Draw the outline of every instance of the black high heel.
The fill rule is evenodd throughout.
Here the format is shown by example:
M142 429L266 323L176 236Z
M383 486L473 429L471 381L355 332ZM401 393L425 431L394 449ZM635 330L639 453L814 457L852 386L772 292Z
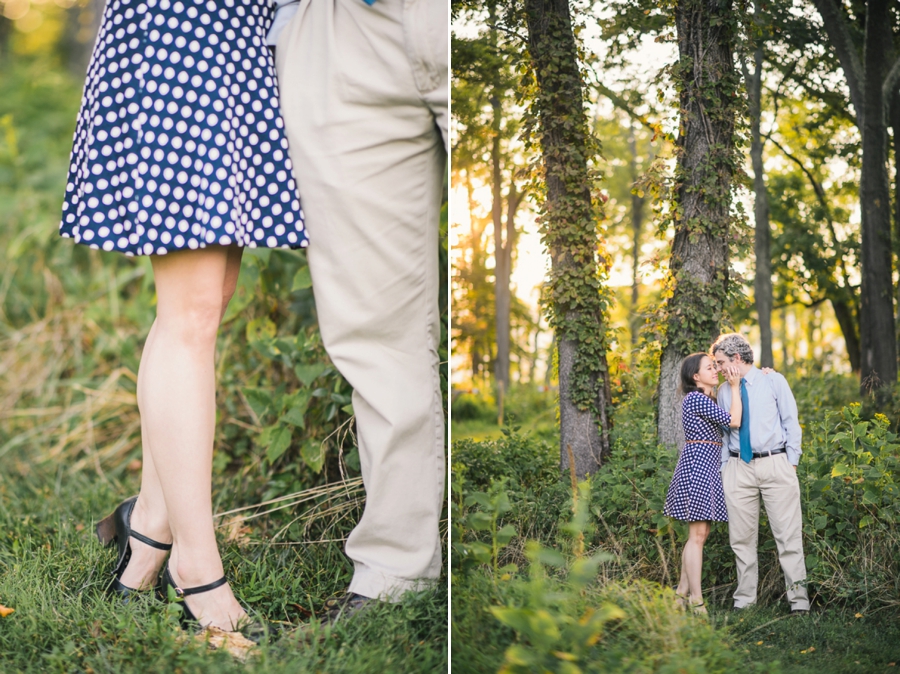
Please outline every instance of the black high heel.
M156 549L166 551L171 550L172 544L160 543L141 534L131 529L130 523L134 506L138 496L125 500L108 516L99 522L96 526L96 535L103 546L109 546L116 542L118 549L118 559L113 571L113 579L110 584L107 591L125 598L139 590L121 584L121 576L131 557L129 538L132 537L145 544Z
M210 591L228 583L227 578L223 577L211 583L191 588L181 588L175 582L166 563L162 572L157 592L160 599L168 602L170 594L167 590L171 588L182 611L180 618L181 627L186 630L202 628L197 618L184 601L185 597ZM236 628L230 631L239 632L245 637L257 644L267 636L271 638L282 631L282 626L263 620L254 620L250 617L245 606L244 611L248 613Z
M187 629L193 626L199 626L199 622L184 600L186 596L208 592L224 585L228 582L226 577L222 577L214 582L204 585L191 588L181 588L175 582L171 574L167 564L164 568L161 577L161 583L158 590L161 599L168 600L168 588L172 588L182 610L182 613L180 621L183 628Z

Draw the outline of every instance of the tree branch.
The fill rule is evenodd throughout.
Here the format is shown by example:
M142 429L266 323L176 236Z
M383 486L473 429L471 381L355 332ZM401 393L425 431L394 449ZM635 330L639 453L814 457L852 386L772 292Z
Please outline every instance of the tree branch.
M823 20L824 28L835 51L845 75L850 92L851 101L855 109L858 126L862 130L864 111L863 89L864 81L864 71L860 56L852 40L847 23L838 0L812 0Z
M900 57L897 57L892 66L886 75L882 90L885 101L890 101L893 97L893 91L892 90L894 86L900 78Z
M594 85L598 92L607 97L613 104L613 105L626 113L630 117L655 133L658 133L658 125L654 125L647 117L636 112L630 104L621 96L598 81Z

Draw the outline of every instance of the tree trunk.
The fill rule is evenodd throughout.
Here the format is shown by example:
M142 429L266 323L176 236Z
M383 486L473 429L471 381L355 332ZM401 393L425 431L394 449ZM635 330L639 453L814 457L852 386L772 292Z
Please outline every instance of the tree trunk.
M0 62L6 62L9 52L9 44L13 28L13 23L0 13Z
M551 320L557 335L559 378L561 468L566 473L569 468L568 450L574 455L576 476L580 479L597 470L609 451L608 422L609 387L606 357L606 330L600 271L606 268L606 260L598 260L599 239L591 195L592 179L587 166L590 140L584 104L583 86L567 0L525 0L530 55L537 81L535 106L538 118L543 168L547 191L542 216L542 234L551 256L550 298L551 302Z
M677 159L673 213L675 233L669 267L669 286L672 294L666 305L666 338L661 357L658 396L658 441L669 446L678 445L680 438L678 377L682 360L693 351L706 351L719 332L728 288L728 241L734 167L736 163L734 134L738 81L733 63L731 23L732 0L679 0L674 7L680 60L675 69L680 101L681 120L677 146Z
M844 339L852 371L858 374L860 367L860 345L856 327L856 322L853 309L845 300L831 300L833 309Z
M862 270L860 323L861 331L861 392L876 392L876 404L882 408L890 398L891 386L897 381L897 353L894 321L891 246L891 201L887 163L887 134L882 86L889 67L885 55L892 51L890 4L888 0L869 0L866 17L864 106L865 110L862 138L863 149L860 194L862 231L861 244L861 266Z
M754 290L761 344L759 358L759 364L764 367L774 367L772 344L771 313L773 301L771 273L769 202L764 178L763 149L760 127L762 80L762 72L764 57L762 44L758 44L753 55L754 69L752 75L746 72L751 132L750 154L754 178L754 200L755 234L754 238L755 268ZM754 9L754 18L759 22L760 4L757 0Z
M890 123L893 133L894 183L894 252L897 257L896 264L897 271L900 271L900 94L895 85L891 92L889 107ZM896 307L900 310L900 294L898 294ZM896 292L900 293L900 283ZM900 333L898 333L898 341L900 341Z
M511 254L508 237L504 246L504 231L502 219L503 207L500 136L501 122L500 103L496 98L492 98L493 112L493 136L491 153L492 171L492 217L494 244L495 275L495 332L496 340L495 381L500 397L509 389L510 351L510 296Z
M640 283L640 271L639 273L641 239L645 198L636 194L632 193L631 214L633 237L632 249L633 253L633 274L630 315L631 351L630 363L634 366L637 347L641 324L641 320L637 310L639 301ZM637 146L633 123L629 128L630 169L632 185L636 183L639 177L637 170Z

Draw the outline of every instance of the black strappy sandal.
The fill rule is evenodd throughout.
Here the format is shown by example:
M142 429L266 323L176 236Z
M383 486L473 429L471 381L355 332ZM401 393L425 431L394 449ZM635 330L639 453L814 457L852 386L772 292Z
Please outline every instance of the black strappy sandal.
M198 619L184 601L185 597L211 591L228 583L227 578L223 577L211 583L191 588L181 588L175 583L167 564L162 571L160 584L157 589L158 597L164 601L170 601L169 587L181 608L180 623L182 628L186 630L198 630L202 629ZM263 638L276 636L283 630L283 626L263 620L255 620L250 617L245 606L244 609L248 614L233 631L238 632L251 641L258 644Z
M156 549L166 551L171 550L173 544L164 544L149 538L131 529L130 523L134 506L138 497L136 496L123 502L108 516L99 522L96 526L96 535L103 546L109 546L116 542L118 549L118 559L113 571L113 578L107 590L109 593L118 595L123 598L140 591L121 584L121 576L131 557L130 537Z
M214 582L204 585L191 588L181 588L175 582L169 570L168 565L166 565L162 573L159 589L160 598L165 601L169 601L168 588L172 588L182 610L180 621L183 628L198 627L199 621L184 601L185 597L210 591L222 586L228 582L226 577L222 577Z

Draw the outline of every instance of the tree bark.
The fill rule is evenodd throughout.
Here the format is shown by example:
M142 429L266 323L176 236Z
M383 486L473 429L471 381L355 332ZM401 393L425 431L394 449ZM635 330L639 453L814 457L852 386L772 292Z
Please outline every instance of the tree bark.
M860 187L862 233L861 242L861 266L862 270L860 323L861 329L861 388L863 392L875 392L877 404L882 407L890 397L890 387L897 381L897 355L893 301L891 242L891 201L887 165L887 129L885 124L883 85L889 66L885 56L893 50L889 0L870 0L867 5L865 45L864 49L865 73L864 100L865 111L862 133L863 154Z
M633 265L633 274L630 313L631 353L630 363L634 365L641 324L641 320L637 310L638 306L640 289L640 251L645 199L637 194L632 192L631 208ZM634 130L634 125L630 123L629 130L630 170L632 185L636 183L639 177L637 169L637 145Z
M762 81L762 71L764 56L762 44L758 44L754 52L753 61L754 69L752 75L746 71L751 131L751 162L754 175L754 202L755 234L754 239L755 267L754 290L761 344L759 358L760 365L764 367L774 367L772 344L771 313L773 301L771 271L769 204L764 177L763 152L763 144L760 128ZM755 18L759 20L760 6L758 0L755 4Z
M897 257L896 266L900 272L900 92L894 84L886 93L889 104L889 117L892 130L892 144L894 163L894 247L894 252ZM898 293L896 307L900 310L900 295ZM895 292L900 293L900 283ZM900 341L900 334L897 335L898 341Z
M737 78L734 67L730 21L732 0L679 0L674 7L679 55L676 73L680 101L681 119L678 139L674 210L676 227L669 267L669 282L672 294L666 305L666 340L661 357L658 396L658 441L669 446L679 445L681 438L678 380L681 361L693 351L706 351L719 332L728 288L730 210L734 167L736 163L734 137Z
M599 241L591 195L592 180L587 165L589 134L576 47L567 0L525 0L529 50L537 80L536 109L538 118L543 169L547 192L542 217L543 237L551 256L550 298L558 348L561 470L569 471L569 449L574 455L576 476L580 479L596 471L609 451L609 387L605 347L606 328L600 282L598 253Z
M492 215L495 268L495 336L496 340L495 381L501 397L508 390L510 362L509 356L510 340L510 296L511 254L508 237L504 247L504 231L502 219L503 206L500 139L501 121L500 103L496 97L492 97L493 115L492 129L493 133L491 154L492 170Z

